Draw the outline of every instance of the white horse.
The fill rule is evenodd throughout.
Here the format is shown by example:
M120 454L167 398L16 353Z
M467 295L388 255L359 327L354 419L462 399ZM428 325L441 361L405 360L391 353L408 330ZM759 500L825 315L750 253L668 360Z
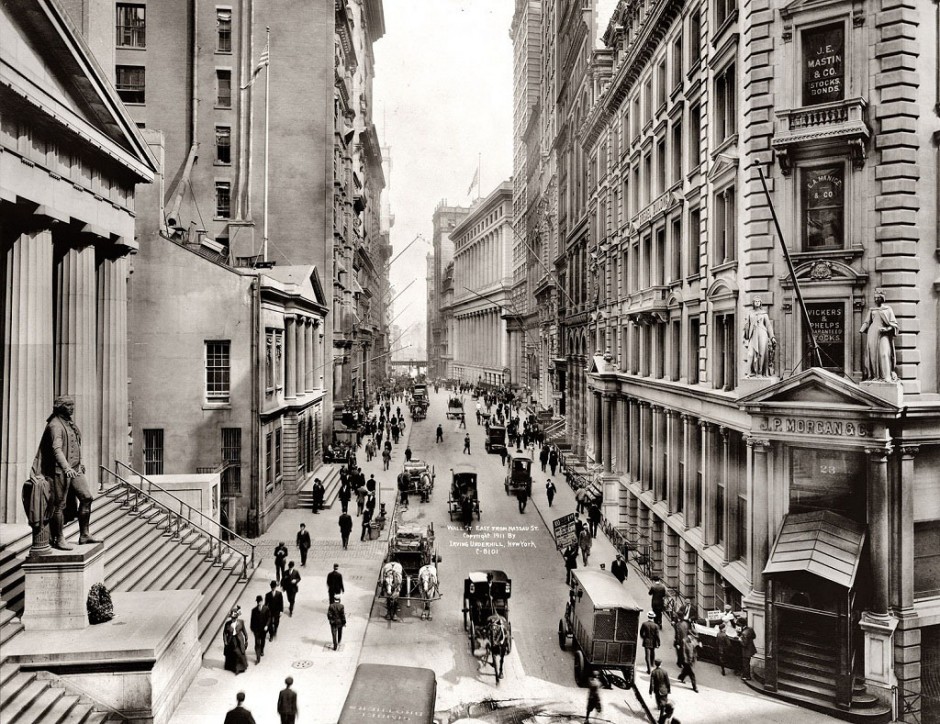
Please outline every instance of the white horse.
M418 574L419 585L424 599L424 608L422 614L422 620L432 620L431 611L431 601L440 597L438 579L436 566L432 564L427 564L420 568Z
M382 569L382 595L386 597L386 619L393 620L397 617L399 602L398 603L403 577L403 568L401 564L395 561L385 563Z

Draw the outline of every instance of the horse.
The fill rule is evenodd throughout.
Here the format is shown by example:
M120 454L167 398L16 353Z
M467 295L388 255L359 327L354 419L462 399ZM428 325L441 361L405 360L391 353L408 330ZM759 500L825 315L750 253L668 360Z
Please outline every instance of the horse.
M510 632L507 618L495 613L487 619L485 630L487 655L492 654L492 663L494 667L497 684L502 677L504 658L510 647Z
M424 608L422 614L422 620L432 620L431 611L431 601L436 598L440 597L436 565L428 564L421 567L418 572L418 578L419 584L424 600Z
M386 599L386 614L385 618L389 620L396 620L398 611L400 593L403 577L403 568L401 564L395 561L391 561L384 564L382 571L382 582L381 593Z
M428 502L431 494L432 486L432 481L430 476L427 472L421 474L419 490L420 489L422 502Z

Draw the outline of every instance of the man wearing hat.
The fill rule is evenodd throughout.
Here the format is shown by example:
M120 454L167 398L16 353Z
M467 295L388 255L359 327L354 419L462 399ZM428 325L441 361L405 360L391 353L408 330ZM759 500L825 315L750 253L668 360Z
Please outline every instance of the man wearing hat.
M618 580L622 584L624 583L628 576L629 571L625 560L622 553L617 553L615 560L611 563L611 572Z
M649 611L647 620L640 627L639 635L642 641L645 653L645 660L647 668L647 674L650 674L655 660L655 651L660 645L660 629L655 620L655 612Z
M228 711L223 724L256 724L252 714L248 709L243 706L245 698L245 693L240 691L236 695L236 707Z
M662 660L656 657L655 662L655 667L650 675L650 682L649 693L654 695L657 704L657 708L661 710L668 700L668 696L671 692L671 684L668 673L661 668Z
M280 717L281 724L294 724L297 713L297 696L295 691L291 687L293 683L292 677L288 676L285 680L286 687L280 691L277 704L277 710Z
M256 664L259 664L264 654L264 648L267 632L270 625L270 611L264 604L263 596L259 595L256 598L256 607L252 609L249 627L254 637L254 649L256 656Z
M81 447L82 443L80 431L74 420L75 400L69 394L55 397L52 414L47 418L47 424L42 436L34 465L51 483L51 496L50 541L53 548L66 551L74 549L66 543L64 529L66 521L66 502L71 493L77 500L78 506L77 515L80 531L79 544L88 544L100 542L90 535L90 523L93 495L85 474L85 467L82 461Z
M335 651L342 639L342 631L346 624L345 610L341 600L341 596L337 595L333 598L333 602L328 606L327 615L331 630L333 645L333 650Z

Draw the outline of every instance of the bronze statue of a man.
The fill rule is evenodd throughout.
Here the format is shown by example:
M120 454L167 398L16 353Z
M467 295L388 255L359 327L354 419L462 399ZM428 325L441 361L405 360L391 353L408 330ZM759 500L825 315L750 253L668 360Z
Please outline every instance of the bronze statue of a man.
M64 551L72 550L65 540L66 504L70 493L77 499L78 507L77 515L80 529L79 545L100 542L91 536L89 530L93 497L81 458L81 433L73 418L76 403L71 396L64 395L55 398L52 411L42 436L37 456L38 470L51 484L51 513L49 520L51 543L52 547Z

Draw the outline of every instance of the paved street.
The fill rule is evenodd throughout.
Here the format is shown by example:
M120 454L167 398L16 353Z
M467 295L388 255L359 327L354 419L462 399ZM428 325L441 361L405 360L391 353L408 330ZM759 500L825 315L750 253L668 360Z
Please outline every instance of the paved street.
M534 497L525 513L519 514L515 498L505 495L500 457L483 452L484 428L475 424L472 400L465 401L473 455L461 455L463 432L456 421L444 419L447 393L432 394L428 419L409 424L406 436L414 455L435 465L436 481L431 502L422 505L414 495L402 520L434 525L443 598L434 604L432 621L421 621L418 608L403 608L401 622L386 622L383 605L373 605L375 587L388 539L360 543L355 533L347 551L341 550L336 522L340 504L315 516L308 510L286 510L259 543L265 560L240 603L246 618L256 594L264 592L273 573L273 547L279 539L286 541L299 565L293 541L299 522L305 521L315 541L302 581L294 617L282 619L279 635L267 648L260 666L249 651L249 671L237 677L222 668L221 641L207 655L202 669L173 718L181 724L219 722L240 689L247 693L246 703L259 723L278 721L274 705L285 676L292 675L299 695L302 722L335 722L358 664L366 662L432 667L438 678L438 710L444 722L481 714L493 705L475 706L487 700L544 714L538 721L582 721L586 692L574 685L572 652L558 650L557 629L566 597L563 566L551 540L551 519L575 509L574 497L561 475L557 476L558 494L550 510L544 495L544 476L534 464ZM696 667L701 694L677 683L672 692L682 722L798 722L805 724L834 720L754 693L732 675L722 677L716 666L700 662ZM469 570L503 569L513 581L510 611L514 646L505 661L505 677L497 686L492 668L470 652L461 614L463 580ZM470 461L479 471L482 516L471 537L465 537L458 523L449 522L446 502L452 464ZM338 562L345 579L348 626L340 650L331 651L324 575ZM641 721L633 693L614 689L602 692L603 716L593 720L614 722ZM382 472L380 459L362 465L366 475L374 472L382 487L382 500L393 505L395 476L402 465L406 443L395 445L390 472ZM613 560L613 547L601 535L595 542L589 566ZM646 585L632 567L626 588L641 605L647 605ZM677 672L673 651L662 650L665 667L674 679ZM439 421L445 426L444 444L434 444L434 431ZM641 664L637 681L641 692L646 693L649 681ZM486 543L481 547L464 547L467 542ZM671 644L671 631L662 638ZM510 549L510 542L526 545Z

